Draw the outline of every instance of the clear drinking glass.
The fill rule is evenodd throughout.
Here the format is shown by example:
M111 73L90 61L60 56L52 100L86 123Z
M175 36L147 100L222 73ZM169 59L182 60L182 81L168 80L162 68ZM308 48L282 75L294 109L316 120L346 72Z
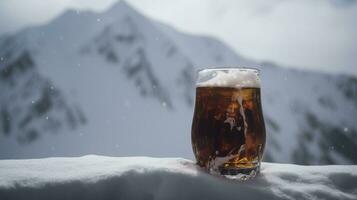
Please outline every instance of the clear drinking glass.
M259 70L252 68L210 68L198 71L198 79L196 85L196 97L194 113L192 125L192 146L198 165L206 169L212 174L222 175L228 178L246 180L255 177L260 170L260 165L265 145L266 135L261 103L261 94L260 87Z

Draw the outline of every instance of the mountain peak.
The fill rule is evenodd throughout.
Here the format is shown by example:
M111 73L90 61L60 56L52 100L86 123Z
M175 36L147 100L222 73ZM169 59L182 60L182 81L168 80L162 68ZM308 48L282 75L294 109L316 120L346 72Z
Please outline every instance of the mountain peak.
M135 11L133 7L124 0L118 0L118 1L111 5L107 12L120 12L127 11L125 12L129 11L138 12L136 11Z

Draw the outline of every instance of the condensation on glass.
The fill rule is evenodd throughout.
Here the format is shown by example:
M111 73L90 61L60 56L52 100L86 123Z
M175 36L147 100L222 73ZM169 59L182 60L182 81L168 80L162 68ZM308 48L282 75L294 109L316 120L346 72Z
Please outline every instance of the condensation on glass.
M235 179L246 180L254 177L260 172L260 165L265 145L266 135L261 103L261 91L259 73L258 69L248 68L211 68L198 71L198 79L196 85L196 97L194 113L192 125L192 146L198 165L206 169L212 174L216 174Z

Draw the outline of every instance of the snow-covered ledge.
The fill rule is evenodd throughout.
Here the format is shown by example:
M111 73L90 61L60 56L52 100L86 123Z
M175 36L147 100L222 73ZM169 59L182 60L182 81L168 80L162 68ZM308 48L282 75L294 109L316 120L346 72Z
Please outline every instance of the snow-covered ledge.
M164 199L280 199L357 199L357 166L304 166L284 164L263 163L261 173L256 179L242 183L208 175L197 167L192 161L178 158L121 157L108 157L91 155L77 158L54 158L23 160L0 160L0 200L15 199L87 199Z

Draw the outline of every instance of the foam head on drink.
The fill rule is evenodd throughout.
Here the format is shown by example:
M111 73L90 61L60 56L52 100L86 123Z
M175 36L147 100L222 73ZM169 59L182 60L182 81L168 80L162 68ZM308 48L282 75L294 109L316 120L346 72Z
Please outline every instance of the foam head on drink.
M223 87L242 88L246 87L247 88L260 88L260 80L258 75L258 71L254 69L235 69L223 68L218 70L214 69L206 69L199 71L199 75L198 80L196 86L199 87Z

